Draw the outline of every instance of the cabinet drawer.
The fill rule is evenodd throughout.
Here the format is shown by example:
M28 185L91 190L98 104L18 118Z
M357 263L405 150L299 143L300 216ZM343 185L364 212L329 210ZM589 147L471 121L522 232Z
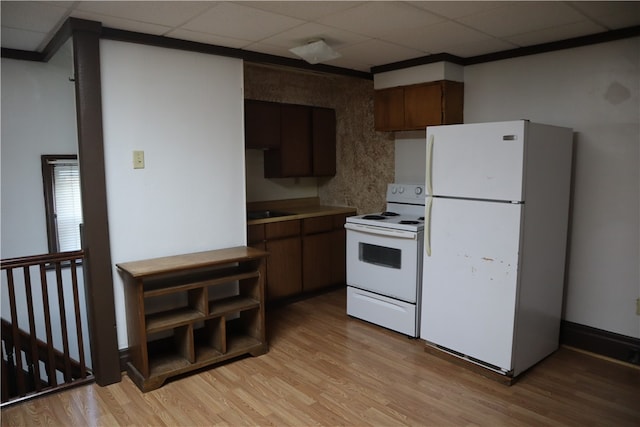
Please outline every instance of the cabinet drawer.
M304 234L312 234L331 231L333 227L333 216L318 216L320 217L308 218L303 220L303 228Z
M265 236L266 240L268 240L292 236L298 236L300 233L300 220L292 220L290 221L282 221L264 224L265 226Z

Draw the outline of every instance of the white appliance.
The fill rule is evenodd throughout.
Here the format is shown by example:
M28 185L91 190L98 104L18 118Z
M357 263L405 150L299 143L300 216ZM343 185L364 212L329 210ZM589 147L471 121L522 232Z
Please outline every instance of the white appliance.
M418 337L419 333L420 294L422 275L422 262L425 196L423 184L396 184L388 184L386 212L348 217L345 226L347 233L347 314L407 335L413 337Z
M570 190L572 151L572 129L520 121L427 127L425 229L425 245L420 336L431 345L508 376L516 376L557 349L562 304Z

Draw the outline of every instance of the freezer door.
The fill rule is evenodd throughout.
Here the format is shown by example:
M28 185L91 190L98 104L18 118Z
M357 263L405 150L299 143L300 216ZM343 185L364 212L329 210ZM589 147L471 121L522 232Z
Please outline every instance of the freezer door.
M431 255L424 257L421 323L420 335L423 339L508 371L512 369L514 325L517 295L519 238L522 205L517 204L434 198L431 213L430 233Z
M523 188L524 143L526 121L505 122L427 127L427 194L432 187L433 195L479 199L517 201L524 201Z

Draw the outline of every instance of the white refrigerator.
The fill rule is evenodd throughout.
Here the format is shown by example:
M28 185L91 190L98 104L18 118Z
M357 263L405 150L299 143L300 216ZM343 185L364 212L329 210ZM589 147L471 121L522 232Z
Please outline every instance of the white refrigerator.
M572 129L520 121L427 127L427 143L425 232L420 336L430 345L505 375L516 376L557 349L563 296L572 160Z

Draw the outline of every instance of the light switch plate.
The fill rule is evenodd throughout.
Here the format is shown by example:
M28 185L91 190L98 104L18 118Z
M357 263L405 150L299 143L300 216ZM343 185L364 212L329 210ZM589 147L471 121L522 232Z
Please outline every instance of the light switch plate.
M145 167L144 160L144 151L140 151L136 150L137 151L133 151L133 168L136 169L142 169Z

